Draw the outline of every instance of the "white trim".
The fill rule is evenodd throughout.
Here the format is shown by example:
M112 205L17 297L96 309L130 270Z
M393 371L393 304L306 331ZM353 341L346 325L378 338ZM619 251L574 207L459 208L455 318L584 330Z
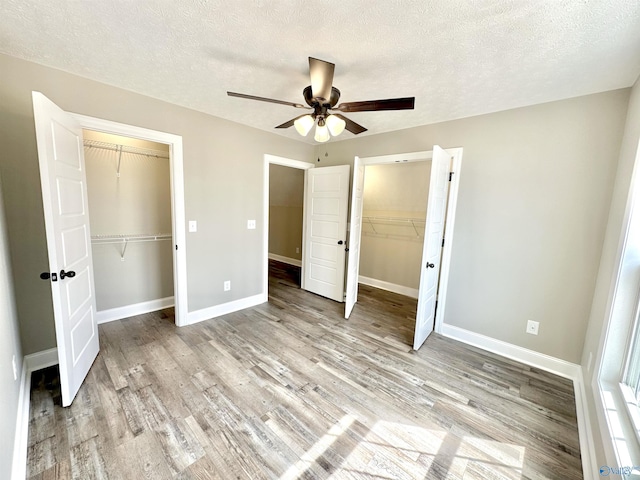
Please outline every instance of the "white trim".
M182 137L178 135L115 122L103 119L72 113L83 128L107 133L137 138L170 145L170 179L172 214L172 234L175 247L173 251L174 273L175 321L177 326L182 326L187 318L188 310L187 297L187 275L185 217L183 150Z
M268 301L266 293L262 293L251 297L247 297L211 307L209 307L195 311L189 312L187 321L187 325L191 325L200 322L218 317L224 315L255 306Z
M121 319L156 311L166 308L174 306L174 296L129 305L98 311L96 313L97 323L102 324Z
M287 264L299 267L303 266L302 265L302 261L294 258L287 257L272 253L268 253L268 259L278 261Z
M30 412L30 374L27 368L26 357L23 362L20 386L14 443L11 480L24 480L26 477L26 470L28 439L28 431Z
M28 435L30 412L30 398L31 374L35 371L58 364L58 359L57 348L53 348L47 350L28 355L23 358L18 405L18 410L16 414L16 427L14 443L11 480L24 480L26 477L26 470L28 443Z
M26 367L29 374L35 371L37 371L54 365L58 365L58 353L56 347L50 349L34 353L35 354L26 355L24 358Z
M581 458L584 479L588 480L596 478L595 472L599 472L594 442L594 433L588 406L586 391L583 375L583 369L580 365L576 377L573 378L576 407L576 412L578 427Z
M557 375L572 380L574 385L574 393L579 436L581 460L584 478L588 480L594 478L598 468L590 416L586 399L587 399L583 375L583 370L581 366L567 361L508 343L448 324L442 324L442 335L525 364Z
M264 254L263 273L263 292L264 298L268 298L268 284L269 234L269 168L270 164L274 164L304 170L304 177L303 198L306 203L306 198L307 170L316 167L313 163L306 162L264 153L263 168L263 250ZM307 209L305 204L303 204L302 255L304 259L305 249L305 240L306 236L305 231ZM304 265L301 261L301 287L304 288Z
M450 267L451 263L455 221L460 179L461 173L463 148L455 148L445 149L452 157L451 171L453 173L449 188L445 228L444 234L445 238L444 246L442 250L441 268L438 288L436 316L434 326L434 331L440 333L444 324Z
M418 289L413 288L376 279L359 275L358 278L358 283L374 287L395 293L403 295L416 299L418 298Z

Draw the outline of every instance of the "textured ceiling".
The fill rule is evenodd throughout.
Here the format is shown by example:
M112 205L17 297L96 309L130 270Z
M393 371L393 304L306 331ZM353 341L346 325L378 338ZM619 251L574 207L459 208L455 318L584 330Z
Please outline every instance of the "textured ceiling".
M124 0L98 1L0 0L0 52L52 67L288 137L314 143L311 133L305 140L292 129L275 131L273 127L300 114L300 110L285 106L227 97L226 90L302 103L302 89L309 84L307 59L310 55L336 64L334 85L341 90L344 102L415 95L416 107L414 111L353 113L346 115L369 129L366 135L631 86L640 74L640 0L413 0L357 1L331 0L313 1L291 0L269 1L225 0ZM348 131L333 141L354 137Z

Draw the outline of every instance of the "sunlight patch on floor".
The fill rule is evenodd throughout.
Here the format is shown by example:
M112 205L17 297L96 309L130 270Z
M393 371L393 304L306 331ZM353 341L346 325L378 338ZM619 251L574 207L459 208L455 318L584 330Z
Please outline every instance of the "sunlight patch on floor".
M356 418L351 415L345 415L339 422L332 426L326 434L319 440L302 456L300 460L290 467L280 478L280 480L293 480L300 477L299 475L309 469L315 460L319 457L335 442L337 438L345 432Z
M384 421L378 421L337 468L330 478L350 478L352 474L361 474L375 478L386 479L449 478L485 478L490 477L492 473L499 474L501 478L521 479L525 455L525 447L469 436L459 437L447 431ZM313 452L310 457L318 458L320 450L328 448L334 441L335 437L328 443L325 437L340 430L335 427L317 443L327 445L319 449L315 445L309 453Z

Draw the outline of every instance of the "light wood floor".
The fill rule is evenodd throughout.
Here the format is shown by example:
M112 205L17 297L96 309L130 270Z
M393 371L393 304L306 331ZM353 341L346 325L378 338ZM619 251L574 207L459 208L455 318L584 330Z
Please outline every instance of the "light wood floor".
M276 479L417 479L582 478L573 389L569 381L433 334L418 352L411 351L415 300L361 285L360 299L349 322L342 319L343 305L295 288L297 271L282 264L273 263L269 303L189 327L175 328L171 310L100 325L101 351L73 405L65 410L57 405L56 380L49 374L33 374L27 474L32 479Z

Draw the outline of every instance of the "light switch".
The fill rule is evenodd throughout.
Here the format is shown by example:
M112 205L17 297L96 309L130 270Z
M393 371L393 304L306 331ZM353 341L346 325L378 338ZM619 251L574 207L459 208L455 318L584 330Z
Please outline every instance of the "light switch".
M191 221L189 221L189 232L197 232L197 221L193 220Z
M248 220L247 224L247 228L250 229L255 229L256 227L256 220Z

